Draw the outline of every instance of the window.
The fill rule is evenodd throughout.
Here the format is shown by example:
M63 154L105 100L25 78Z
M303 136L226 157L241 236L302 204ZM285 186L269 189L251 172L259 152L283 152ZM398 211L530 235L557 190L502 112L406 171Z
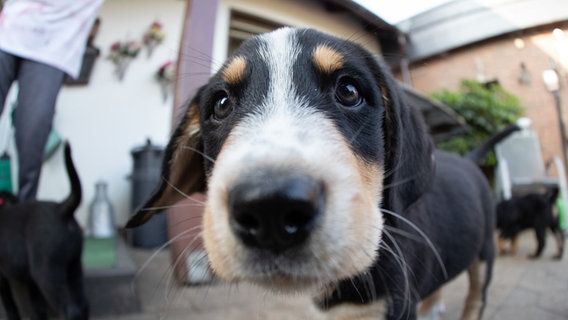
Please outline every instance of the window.
M271 31L282 27L282 25L244 13L233 11L231 14L229 35L228 54L229 55L240 46L242 42L254 36L255 35Z

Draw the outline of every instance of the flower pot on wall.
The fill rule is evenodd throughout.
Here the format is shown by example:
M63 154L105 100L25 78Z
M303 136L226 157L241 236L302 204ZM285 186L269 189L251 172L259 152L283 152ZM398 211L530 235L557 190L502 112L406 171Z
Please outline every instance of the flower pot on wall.
M115 72L119 80L122 81L130 63L132 59L133 58L128 57L124 57L115 61Z
M173 85L175 80L175 71L176 65L174 61L169 60L162 64L156 73L156 79L160 87L163 101L166 102L170 94L173 89Z
M117 41L112 44L110 50L108 57L115 65L115 69L114 71L120 81L122 81L130 63L134 58L136 58L140 50L140 45L135 41Z
M147 57L150 58L155 48L162 43L165 38L165 34L162 30L163 27L161 22L157 21L154 21L143 36L142 42L146 48L147 53Z

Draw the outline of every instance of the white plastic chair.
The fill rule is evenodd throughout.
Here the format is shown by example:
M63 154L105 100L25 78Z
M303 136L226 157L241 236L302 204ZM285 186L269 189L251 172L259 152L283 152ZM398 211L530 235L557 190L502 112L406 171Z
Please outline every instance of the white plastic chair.
M561 192L561 198L565 208L568 201L567 184L565 174L565 169L561 160L557 157L552 157L545 166L542 155L538 135L526 126L522 130L514 133L496 146L495 150L497 158L497 164L495 178L495 183L498 200L504 200L509 199L514 195L520 195L532 192L543 192L546 188L558 186ZM549 175L549 171L553 166L556 170L556 176Z

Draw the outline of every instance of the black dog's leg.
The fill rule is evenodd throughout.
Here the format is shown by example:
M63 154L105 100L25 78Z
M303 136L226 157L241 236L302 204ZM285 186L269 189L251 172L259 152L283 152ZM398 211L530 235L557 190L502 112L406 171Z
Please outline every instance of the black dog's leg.
M84 319L81 313L81 309L74 303L70 297L66 286L64 282L52 283L48 282L44 282L39 286L42 286L42 290L46 296L49 303L55 308L56 308L57 312L67 320L80 320ZM65 281L65 277L58 277L59 280Z
M6 278L0 275L0 294L3 304L5 310L6 316L8 320L17 320L21 319L17 306L15 302L8 282Z
M42 295L38 287L33 283L28 283L28 293L31 306L30 315L31 320L48 320L48 307L45 299Z
M537 243L537 247L536 251L532 254L529 255L530 258L537 258L541 255L544 248L546 244L546 226L542 226L538 225L539 226L535 226L535 232Z
M81 260L79 256L78 258L73 261L70 266L68 275L69 291L73 300L80 310L81 318L85 320L89 318L89 306L87 298L84 291L83 274Z
M42 267L35 265L32 269L32 273L35 281L49 304L58 312L58 314L68 320L83 320L79 306L75 305L70 296L67 286L67 268L61 266L55 267Z
M556 220L550 227L551 230L556 240L557 244L557 253L553 258L558 260L562 259L564 251L565 240L565 236L563 231L561 230L558 219L556 219Z

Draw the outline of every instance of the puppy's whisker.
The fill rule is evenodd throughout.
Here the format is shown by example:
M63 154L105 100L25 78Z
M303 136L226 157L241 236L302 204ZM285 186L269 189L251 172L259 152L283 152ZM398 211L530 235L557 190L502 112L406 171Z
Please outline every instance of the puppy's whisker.
M173 243L186 235L190 232L193 232L195 228L191 228L191 229L186 230L177 235L173 237L167 241L153 252L151 256L147 258L137 271L134 278L137 279L146 269L149 265L157 256L160 252L164 250L170 245ZM134 286L134 282L133 281L132 286ZM131 288L134 290L134 287Z
M178 204L173 205L161 206L145 207L139 210L139 211L143 212L144 211L160 211L175 208L179 208L200 207L204 207L206 203L197 203L199 204L191 203L180 203ZM188 199L190 199L189 196Z
M164 251L167 246L178 237L174 237L176 238L170 240L163 245L156 249L154 251L151 256L146 259L140 268L136 272L133 280L131 284L131 290L135 292L135 285L136 279L138 279L150 264L157 256L160 252ZM161 276L159 282L166 281L165 279L170 279L169 275L172 271L174 267L170 266L164 272ZM155 299L158 295L158 288L152 293L152 299ZM166 304L165 309L167 309L168 304ZM164 318L161 315L160 318Z
M399 245L389 232L385 231L387 236L391 241L395 247L396 253L392 250L391 250L395 255L401 266L404 279L404 285L402 289L404 300L402 308L408 310L414 305L409 302L413 300L411 294L413 291L417 297L418 295L414 286L411 286L411 278L416 279L415 275L412 270L409 266L403 254Z
M174 224L175 225L177 226L190 221L197 221L199 225L194 228L199 228L201 229L202 227L200 223L202 218L201 216L189 216L191 217L186 217L182 219L176 220Z
M191 264L187 266L188 270L192 272L196 272L196 270L200 270L197 267L201 268L201 266L206 265L208 266L209 262L209 260L206 254L201 254L196 258L191 261ZM195 275L197 276L205 276L208 274L200 273ZM192 248L187 247L188 251Z
M193 78L194 77L199 77L209 75L209 73L207 72L192 72L190 73L181 73L176 76L176 80L189 79Z
M417 242L421 242L423 241L422 237L417 236L413 234L391 226L386 225L384 226L389 232L398 234L406 238L413 240Z
M164 292L164 299L167 301L174 291L174 287L173 285L174 281L172 281L175 276L175 269L178 268L187 257L187 253L191 248L191 244L184 247L176 258L172 264L174 266L171 268L172 272L170 272L167 283L168 284L165 289ZM190 266L186 266L187 270L191 270ZM190 232L184 232L186 235ZM194 239L190 242L193 243Z
M188 59L190 58L193 59L197 58L203 61L213 63L219 63L219 61L214 59L211 55L206 52L203 51L192 46L187 46L183 48L194 53L197 53L197 55L191 54L185 54L185 51L183 51L183 56Z
M184 192L180 189L178 188L170 182L167 178L163 177L162 177L163 179L166 183L169 186L175 191L179 194L183 196L183 197L187 199L197 201L189 195Z
M417 177L406 177L406 178L396 181L396 183L392 183L384 185L383 188L387 189L403 185L412 181L416 180Z
M189 150L198 154L205 158L207 160L215 164L216 160L206 154L198 149L194 147L185 145L187 146L180 147L183 149L188 150Z
M187 261L188 252L195 248L194 243L199 240L200 240L202 236L201 231L199 233L195 233L196 230L200 230L200 227L196 227L185 230L181 236L176 238L177 241L183 239L189 235L191 238L190 242L186 245L184 247L176 258L172 263L172 266L168 275L167 281L167 285L164 291L164 300L169 301L176 288L174 285L175 283L174 278L176 274L176 269L185 261ZM191 271L192 269L192 265L185 265L186 270ZM203 258L207 258L204 255ZM195 264L195 261L191 262Z
M201 238L202 234L203 231L201 226L197 226L184 231L183 231L179 238L176 239L176 241L182 241L189 240L193 242L188 245L192 245L194 241L195 241L200 238Z
M438 251L431 241L429 237L419 228L413 223L401 215L387 209L381 208L381 212L388 214L396 218L405 223L417 232L418 232L421 237L425 240L427 244L431 249L442 270L445 279L448 279L448 274L442 259Z
M362 301L364 300L364 296L359 289L359 288L354 278L351 278L349 279L353 288L359 297Z
M397 183L392 183L384 185L383 188L387 189L402 185L411 181L418 179L419 178L418 174L413 176L403 178L399 178L396 182ZM402 161L401 163L397 163L396 167L390 170L385 173L385 177L388 177L396 172L398 168L403 167Z
M373 301L377 300L376 289L374 284L373 277L370 271L366 271L362 273L363 280L362 283L364 287L367 292L367 294Z
M358 129L353 135L353 137L349 140L348 144L353 145L353 142L357 140L357 139L361 133L366 127L367 124L371 123L371 118L367 118L364 123L361 124Z
M403 282L403 288L402 293L403 291L405 297L403 305L403 309L407 308L407 305L410 301L410 281L408 272L408 265L405 259L401 249L395 239L386 229L384 234L388 237L394 247L395 248L390 248L390 251L398 265L399 265L402 272ZM386 243L383 245L388 246Z
M192 56L191 61L192 62L201 66L207 67L212 62L209 56L204 55L200 57L198 56Z
M199 68L198 71L201 72L206 73L205 69L209 69L211 68L210 64L214 63L213 62L211 58L207 55L203 54L204 55L198 55L192 54L191 56L187 55L182 55L182 59L180 59L180 61L182 60L187 62L193 65L193 66L197 65L204 68ZM188 68L184 69L187 70L185 71L198 68L193 68L189 69ZM210 72L206 74L210 77Z
M389 168L388 169L385 174L385 178L387 178L396 173L399 169L410 166L411 166L415 165L404 160L404 157L400 154L399 154L397 159L392 163L395 165ZM405 183L408 182L408 179L415 179L419 178L419 176L415 174L414 176L408 177L403 177L405 178L400 180L401 183ZM403 145L405 142L401 140L400 144ZM401 139L404 139L404 136L402 136Z

